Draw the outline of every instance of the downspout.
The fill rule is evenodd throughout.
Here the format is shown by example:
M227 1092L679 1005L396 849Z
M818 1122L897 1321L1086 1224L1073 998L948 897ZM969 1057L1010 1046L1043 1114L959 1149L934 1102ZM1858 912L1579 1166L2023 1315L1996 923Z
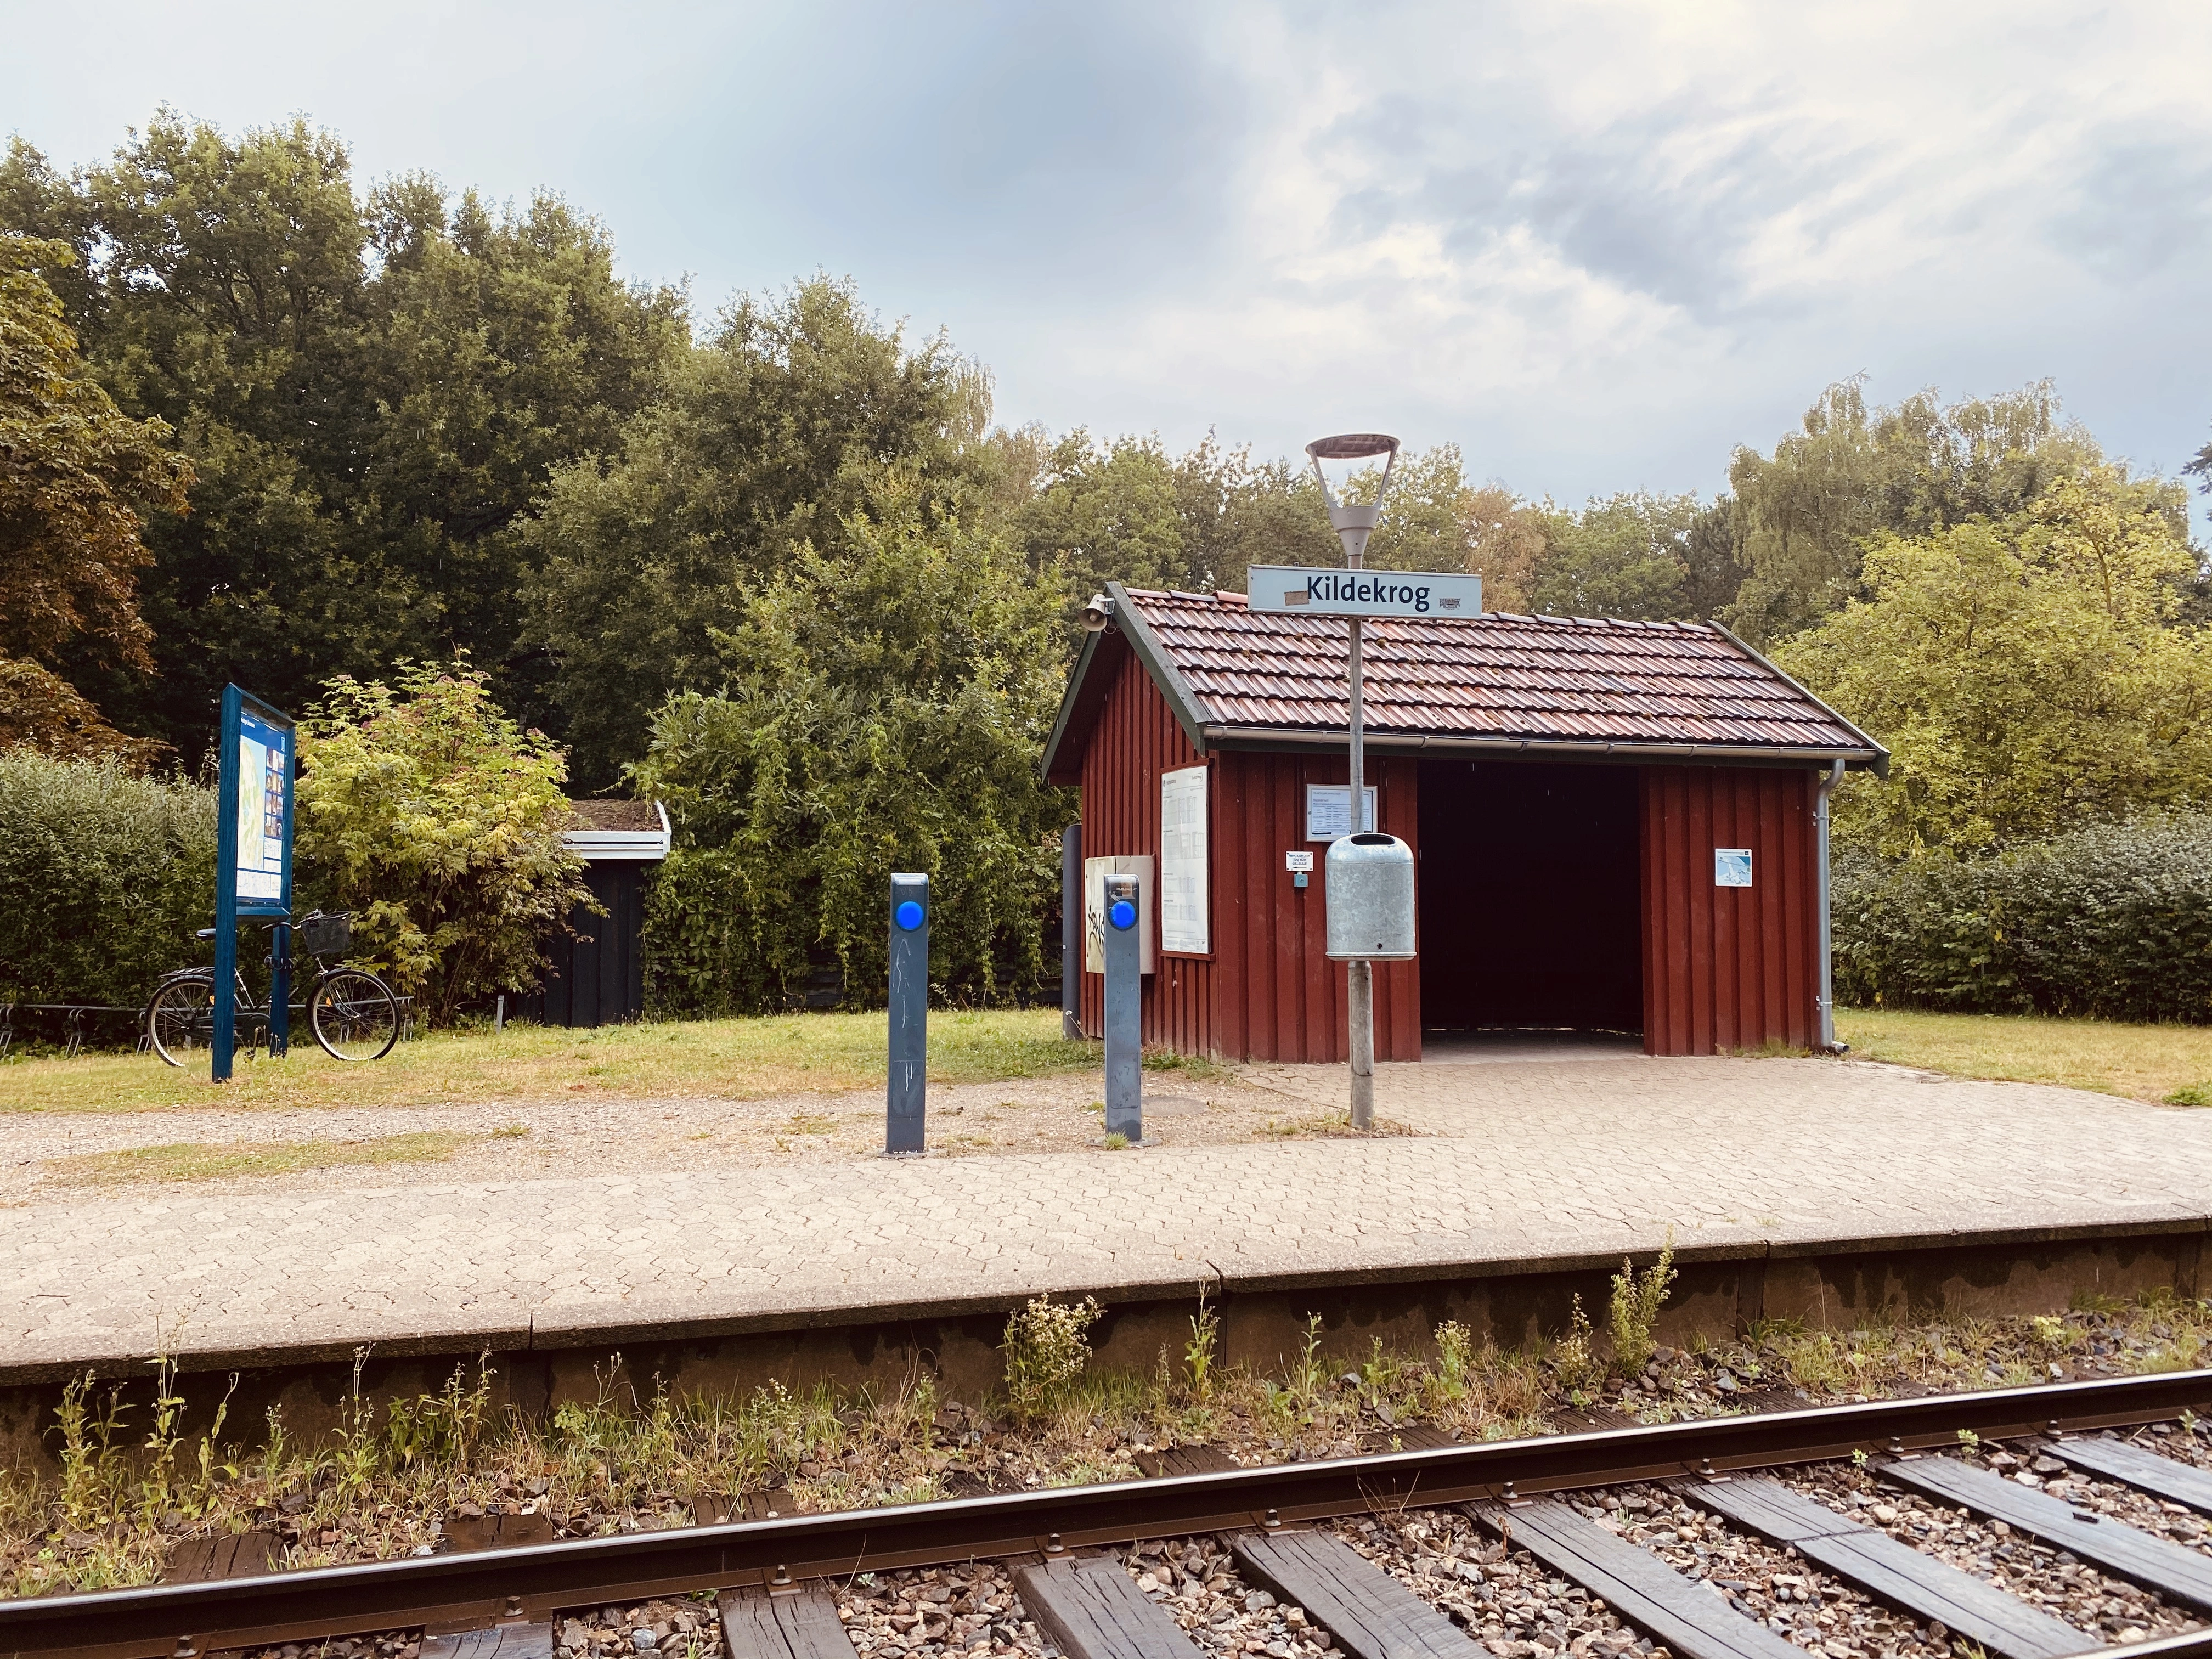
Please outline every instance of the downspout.
M1847 1052L1848 1045L1837 1042L1834 1025L1830 848L1830 797L1844 775L1844 761L1837 759L1817 787L1819 945L1820 981L1819 995L1820 1052L1833 1054Z

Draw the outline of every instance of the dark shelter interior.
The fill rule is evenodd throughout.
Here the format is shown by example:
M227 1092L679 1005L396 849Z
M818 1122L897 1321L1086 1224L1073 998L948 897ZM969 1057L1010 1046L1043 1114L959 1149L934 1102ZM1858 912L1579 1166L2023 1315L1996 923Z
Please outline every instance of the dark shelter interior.
M1420 764L1419 920L1423 1026L1431 1031L1559 1029L1638 1033L1643 1024L1638 777L1633 766L1424 759Z

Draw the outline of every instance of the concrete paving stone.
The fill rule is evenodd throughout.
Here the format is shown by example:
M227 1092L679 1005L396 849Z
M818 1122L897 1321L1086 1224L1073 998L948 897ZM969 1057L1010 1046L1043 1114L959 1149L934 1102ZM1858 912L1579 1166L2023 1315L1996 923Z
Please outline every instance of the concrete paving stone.
M1657 1060L1626 1059L1379 1067L1377 1110L1413 1137L1158 1148L1139 1153L993 1154L902 1164L880 1160L718 1174L678 1170L648 1183L627 1176L365 1187L337 1194L182 1194L155 1200L45 1195L0 1213L0 1364L122 1359L147 1353L156 1326L190 1352L426 1335L507 1325L619 1322L662 1302L685 1318L859 1310L876 1300L1159 1285L1223 1268L1242 1274L1433 1267L1656 1247L1671 1226L1679 1240L1789 1243L1973 1229L2196 1219L2212 1206L2212 1113L2180 1113L2075 1091L1941 1079L1891 1067L1810 1060ZM1248 1076L1315 1108L1341 1108L1341 1068L1263 1067ZM2033 1146L2037 1163L1983 1153Z

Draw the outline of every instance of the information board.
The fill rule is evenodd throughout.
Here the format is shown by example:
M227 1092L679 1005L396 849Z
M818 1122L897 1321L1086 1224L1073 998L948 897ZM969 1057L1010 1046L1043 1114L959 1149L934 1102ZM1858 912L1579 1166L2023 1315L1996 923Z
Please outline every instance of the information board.
M1160 948L1167 951L1203 955L1210 951L1207 812L1207 766L1199 765L1163 772L1161 778Z
M1350 819L1349 786L1310 785L1306 786L1306 839L1310 842L1331 842L1353 832ZM1376 787L1366 786L1363 791L1362 832L1371 833L1376 830Z
M1737 848L1715 848L1715 883L1717 887L1748 888L1753 886L1753 854L1751 849Z
M292 754L294 734L289 725L280 726L251 708L240 708L234 757L237 778L236 836L234 865L240 914L284 914L289 908Z

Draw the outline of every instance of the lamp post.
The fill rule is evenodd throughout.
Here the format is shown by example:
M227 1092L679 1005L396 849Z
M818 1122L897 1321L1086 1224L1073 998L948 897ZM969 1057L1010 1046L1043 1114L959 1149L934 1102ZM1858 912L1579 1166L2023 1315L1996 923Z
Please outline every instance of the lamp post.
M1343 545L1349 570L1361 570L1369 539L1377 523L1401 441L1381 434L1347 434L1318 439L1305 447L1322 489L1330 520ZM1373 1000L1371 962L1363 957L1347 962L1347 978L1352 1127L1371 1129L1373 1119ZM1359 834L1364 827L1364 645L1362 617L1356 614L1348 617L1349 744L1347 807L1348 834ZM1384 472L1370 502L1360 504L1339 501L1322 464L1325 461L1354 462L1385 456Z

